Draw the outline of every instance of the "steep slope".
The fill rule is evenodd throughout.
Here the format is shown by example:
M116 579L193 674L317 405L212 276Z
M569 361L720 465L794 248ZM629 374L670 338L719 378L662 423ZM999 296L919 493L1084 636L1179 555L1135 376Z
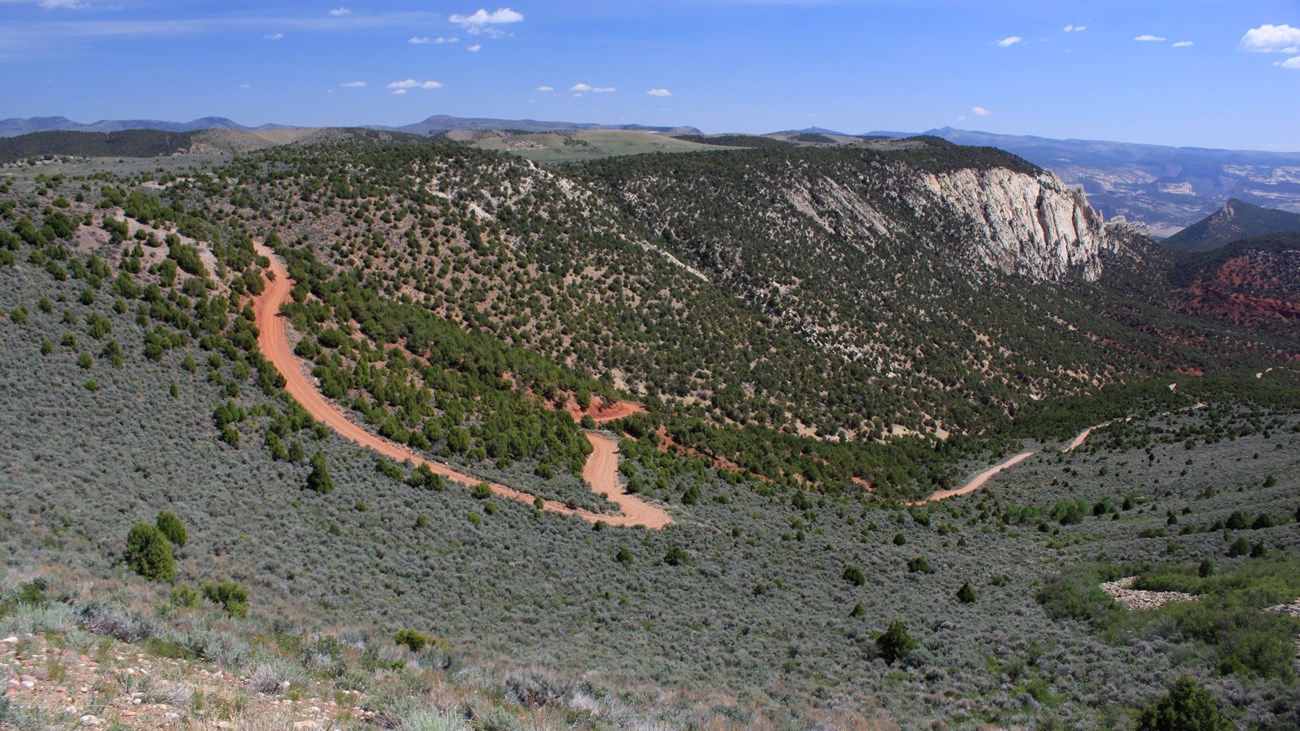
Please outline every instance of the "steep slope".
M1216 212L1164 240L1165 245L1184 251L1206 251L1219 248L1235 241L1281 233L1300 232L1300 213L1259 207L1234 198L1230 200Z

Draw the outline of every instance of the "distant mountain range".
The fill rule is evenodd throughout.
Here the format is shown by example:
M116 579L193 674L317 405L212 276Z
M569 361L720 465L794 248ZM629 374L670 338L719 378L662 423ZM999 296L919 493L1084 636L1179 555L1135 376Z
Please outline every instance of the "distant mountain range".
M1300 232L1300 214L1256 206L1237 199L1232 199L1219 210L1167 239L1163 242L1173 248L1188 251L1207 251L1217 249L1237 241L1276 234Z
M48 117L14 118L0 120L0 137L9 137L39 132L64 131L89 132L113 132L144 129L171 132L187 132L210 129L232 129L244 131L262 131L295 128L287 125L267 124L256 127L245 126L224 117L205 117L186 122L172 122L157 120L102 120L88 124L76 122L60 116Z
M446 115L435 115L416 123L397 127L371 126L366 128L398 131L412 134L433 135L456 130L484 131L493 130L509 130L527 132L540 132L606 130L646 131L673 134L700 134L700 130L688 126L672 127L648 126L636 124L616 125L528 120L512 120L489 118L465 118Z
M1224 150L996 134L943 127L925 133L957 144L998 147L1051 171L1069 185L1084 189L1092 206L1108 218L1119 216L1146 224L1156 236L1169 236L1211 214L1230 199L1300 214L1300 153ZM373 125L369 129L432 136L454 131L576 132L606 130L655 132L675 136L701 136L700 130L689 126L672 127L458 117L436 114L416 123L394 127ZM85 125L62 117L15 118L0 120L0 138L43 132L61 131L109 133L145 129L176 133L216 129L257 132L305 128L276 124L249 127L223 117L209 116L183 123L154 120L103 120ZM861 138L906 137L911 133L875 132L852 136L821 128L772 133L765 137L797 144L861 144ZM693 141L710 142L708 135Z
M49 117L13 118L0 120L0 137L10 137L39 132L64 131L87 132L112 132L144 129L171 132L187 132L211 129L230 129L244 131L261 131L304 128L272 123L254 127L243 125L227 118L214 116L200 118L187 122L173 122L158 120L102 120L89 124L81 123L59 116ZM652 131L673 134L701 134L695 127L662 127L634 124L616 125L528 120L511 120L487 118L464 118L445 115L435 115L416 123L400 126L367 125L363 128L426 135L433 135L455 130L513 130L530 132L553 131L616 130Z

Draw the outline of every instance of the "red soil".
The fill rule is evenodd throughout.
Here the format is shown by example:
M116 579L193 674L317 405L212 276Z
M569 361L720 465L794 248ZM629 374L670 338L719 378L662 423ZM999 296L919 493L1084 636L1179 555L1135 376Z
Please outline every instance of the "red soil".
M256 324L259 330L258 343L263 354L285 378L287 392L315 419L322 422L345 438L394 460L426 465L433 471L452 481L469 486L487 482L494 494L531 505L535 499L533 495L460 472L448 465L425 458L404 446L381 438L352 421L319 392L305 373L305 364L293 354L288 342L285 319L279 313L281 306L288 301L294 284L281 260L268 248L258 242L257 253L269 259L274 277L254 303ZM638 526L659 530L673 521L665 510L633 495L622 493L618 486L616 444L603 436L588 434L594 448L583 473L595 491L607 493L607 499L622 510L622 515L606 515L570 508L558 501L545 501L542 510L576 516L593 523L599 522L622 527Z

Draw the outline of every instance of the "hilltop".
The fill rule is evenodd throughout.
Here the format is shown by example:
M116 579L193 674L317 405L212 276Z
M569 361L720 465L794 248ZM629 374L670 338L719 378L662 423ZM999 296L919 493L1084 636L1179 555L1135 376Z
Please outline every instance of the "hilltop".
M1220 248L1236 241L1281 233L1300 232L1300 213L1259 207L1236 199L1230 199L1224 206L1214 213L1164 240L1165 244L1173 248L1186 251L1205 251Z

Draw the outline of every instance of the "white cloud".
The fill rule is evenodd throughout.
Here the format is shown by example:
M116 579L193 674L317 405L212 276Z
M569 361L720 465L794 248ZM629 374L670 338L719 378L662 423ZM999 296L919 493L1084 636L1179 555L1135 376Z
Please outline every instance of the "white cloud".
M1166 40L1166 38L1150 34L1142 34L1134 38L1134 41L1143 42L1162 42Z
M1014 46L1023 43L1023 38L1015 35L996 41L996 45L1004 48Z
M648 96L649 95L657 97L668 97L672 96L671 92L665 88L653 88L646 92Z
M481 50L482 46L478 44L467 46L466 50L473 53L476 53Z
M490 13L484 9L480 9L471 15L454 14L449 17L450 22L460 25L472 34L485 33L494 37L501 35L504 32L491 26L516 23L524 21L524 16L520 13L509 8L501 8Z
M278 41L284 38L284 33L274 33L263 37L263 40L270 41Z
M72 9L77 10L90 8L91 4L75 0L40 0L38 4L40 7L50 9Z
M252 88L252 85L250 84L245 83L240 85L239 88L244 89L248 89Z
M585 83L578 83L570 87L569 91L581 93L585 92L600 93L611 93L616 91L616 87L594 87Z
M418 81L414 79L407 79L400 81L390 82L386 88L404 91L410 89L437 89L442 87L441 83L437 81Z
M363 88L367 86L367 83L364 81L348 81L340 84L340 87L345 88L353 89L354 88Z
M1194 45L1194 41L1179 41L1172 44L1172 47L1176 48L1189 47Z
M972 108L971 112L977 116L985 117L990 116L991 112L987 109L979 106L976 106Z
M1300 52L1300 28L1293 28L1285 24L1276 26L1269 24L1264 24L1257 28L1252 28L1245 33L1239 43L1238 48L1243 51L1258 52L1272 52L1293 54Z
M344 7L339 7L330 10L329 14L333 16L345 16L351 14L351 9Z
M537 92L552 92L555 90L554 87L547 85L543 85L536 88Z
M418 36L412 36L407 43L418 45L432 44L437 45L455 43L459 43L459 38L453 37L440 37L434 38Z
M1087 30L1087 26L1081 25L1067 24L1063 29L1064 32L1083 32Z
M1282 62L1278 62L1276 65L1286 69L1300 70L1300 56L1296 56Z
M407 89L403 88L398 88L391 93L394 95L404 95L408 93Z

